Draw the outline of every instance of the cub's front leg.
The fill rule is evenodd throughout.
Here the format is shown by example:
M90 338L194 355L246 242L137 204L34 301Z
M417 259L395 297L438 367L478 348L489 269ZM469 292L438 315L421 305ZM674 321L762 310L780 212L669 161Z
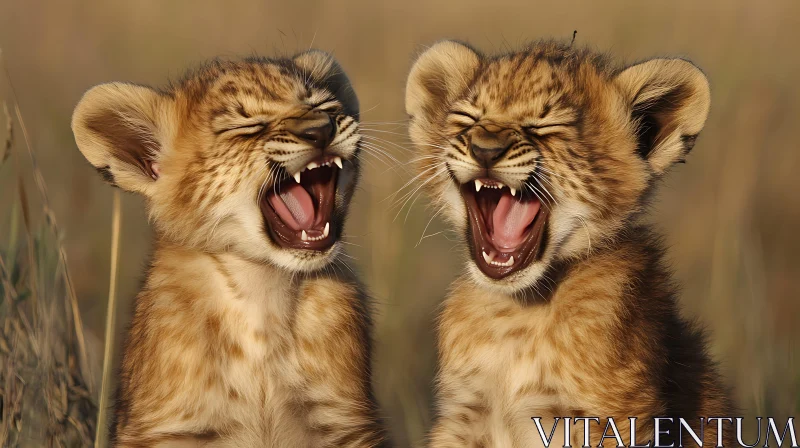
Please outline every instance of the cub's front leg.
M370 356L369 321L365 294L356 284L329 278L319 278L307 282L301 290L297 313L295 336L301 372L304 384L303 396L309 426L315 439L314 447L374 447L385 446L385 437L370 386L371 369Z
M437 412L438 416L428 437L430 448L470 447L487 446L486 429L488 410L480 385L476 383L476 377L475 372L464 369L464 364L455 365L448 363L443 363L437 379L438 384L437 399Z
M427 446L431 448L451 448L474 447L487 446L483 441L483 436L479 434L475 427L475 423L468 420L460 420L461 417L466 417L466 413L460 412L453 415L442 416L437 419L429 435L429 442Z

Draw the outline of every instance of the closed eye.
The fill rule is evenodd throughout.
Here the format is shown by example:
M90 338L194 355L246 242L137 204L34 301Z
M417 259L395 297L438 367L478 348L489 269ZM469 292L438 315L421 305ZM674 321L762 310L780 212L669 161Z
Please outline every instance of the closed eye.
M477 118L470 114L466 112L460 111L452 111L450 114L449 122L454 125L458 126L469 127L473 126L478 120Z
M259 122L257 123L249 123L231 127L216 131L216 135L228 134L242 136L249 135L253 135L261 132L267 127L267 123L263 122Z
M474 122L478 121L479 120L472 115L466 112L460 111L452 111L451 114L466 118Z
M567 129L574 127L576 123L574 122L566 122L562 123L551 123L532 125L528 125L523 127L526 133L531 134L537 136L542 136L567 131Z
M331 113L336 113L341 112L342 108L341 104L335 100L327 100L320 103L310 106L314 109L322 112Z

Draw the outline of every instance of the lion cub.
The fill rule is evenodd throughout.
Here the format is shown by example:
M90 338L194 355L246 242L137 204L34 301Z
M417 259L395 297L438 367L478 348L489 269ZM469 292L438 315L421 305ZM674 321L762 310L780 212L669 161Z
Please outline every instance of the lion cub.
M111 185L144 195L156 235L155 251L142 289L135 300L135 312L124 350L112 435L115 446L376 447L384 439L370 385L370 327L365 292L342 264L340 236L359 172L359 104L341 67L326 53L311 50L286 60L253 58L240 61L214 61L163 90L122 83L101 84L87 92L74 111L72 126L80 151Z
M406 100L411 137L421 154L418 164L432 199L462 236L469 253L468 272L453 285L438 321L438 416L429 438L432 447L529 447L543 443L532 417L541 417L546 436L557 417L600 417L590 430L592 445L597 445L610 416L628 445L629 417L637 417L636 438L640 443L653 439L653 417L684 417L709 445L717 442L715 426L699 432L699 417L731 416L729 399L699 331L680 316L671 277L662 260L663 250L657 237L640 220L654 186L673 164L685 160L706 120L711 99L707 79L697 67L682 59L655 59L621 69L599 54L551 42L538 43L517 52L488 57L460 43L444 40L421 54L408 77ZM570 435L573 447L583 445L584 432L576 425ZM556 438L563 434L560 420ZM668 435L659 439L669 445Z

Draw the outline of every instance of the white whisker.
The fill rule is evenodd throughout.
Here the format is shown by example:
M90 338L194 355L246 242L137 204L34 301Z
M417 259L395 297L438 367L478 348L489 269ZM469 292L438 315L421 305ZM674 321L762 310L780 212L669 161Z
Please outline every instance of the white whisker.
M401 162L384 148L380 147L377 143L368 141L366 142L362 141L361 144L368 147L370 149L381 154L386 157L390 160L398 164L403 164Z
M388 144L405 152L411 152L411 149L390 141L373 136L366 134L362 134L362 137L368 139L374 143L381 143Z
M406 134L405 133L389 131L376 129L365 126L361 126L360 128L361 130L365 130L369 132L373 132L384 133L403 137L409 140L410 140L410 137Z
M396 191L379 202L387 200L397 195L403 190L412 184L421 177L426 175L431 171L440 169L441 167L446 165L446 162L441 162L428 167L408 181L403 185Z
M577 214L577 219L581 221L585 230L587 238L588 244L587 250L587 254L591 254L592 248L591 238L589 229L588 225L582 216L578 215Z
M440 170L435 173L430 177L419 185L410 193L405 196L408 196L399 208L397 213L393 219L395 221L409 200L427 184L446 172L446 168Z
M439 208L436 212L429 220L424 229L422 233L422 235L418 242L415 246L415 248L419 246L426 237L425 235L427 231L428 228L432 222L443 210L443 208ZM428 236L434 236L443 232L445 231L441 231Z

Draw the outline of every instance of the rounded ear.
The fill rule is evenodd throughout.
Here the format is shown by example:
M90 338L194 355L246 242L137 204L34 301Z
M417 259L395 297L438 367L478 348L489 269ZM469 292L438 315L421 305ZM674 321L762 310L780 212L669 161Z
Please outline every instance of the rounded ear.
M690 62L680 59L654 59L627 68L617 75L616 81L631 109L631 118L636 129L639 154L648 161L655 173L660 174L664 172L675 163L684 161L685 157L694 145L697 136L703 128L710 108L710 89L708 81L702 71Z
M168 133L171 129L173 116L169 105L173 100L149 88L125 83L109 83L93 87L83 97L75 108L72 118L72 129L79 149L86 158L101 174L106 181L125 190L147 194L159 176L157 163L163 151Z
M346 114L359 118L359 102L348 78L344 71L335 59L329 53L319 50L314 49L303 52L293 57L293 61L296 66L301 69L304 75L313 79L324 86L335 95L342 104Z
M414 64L408 77L406 88L405 102L406 112L412 119L417 118L429 120L444 109L449 103L460 95L468 88L479 68L481 63L481 58L479 54L469 47L461 43L453 41L441 41L422 53Z

